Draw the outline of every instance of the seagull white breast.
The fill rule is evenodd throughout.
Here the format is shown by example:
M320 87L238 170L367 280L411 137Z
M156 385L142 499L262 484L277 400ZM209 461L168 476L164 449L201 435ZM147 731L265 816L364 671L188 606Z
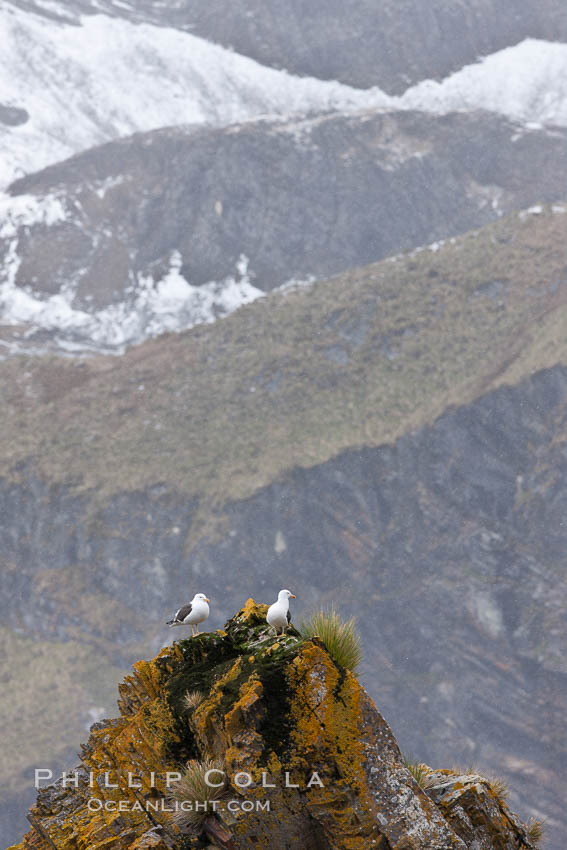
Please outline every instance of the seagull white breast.
M287 615L289 610L289 604L288 600L282 601L279 600L269 607L266 618L269 625L275 628L283 628L287 627L288 623Z

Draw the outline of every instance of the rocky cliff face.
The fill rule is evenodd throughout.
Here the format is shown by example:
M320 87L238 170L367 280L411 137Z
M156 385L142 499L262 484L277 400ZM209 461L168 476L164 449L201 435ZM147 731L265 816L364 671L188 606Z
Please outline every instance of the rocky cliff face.
M29 347L56 338L63 347L115 349L165 330L177 330L210 320L294 278L322 277L451 236L538 202L559 200L567 175L565 131L525 130L489 113L430 115L408 112L302 119L286 124L254 123L222 130L162 130L99 147L16 183L0 211L0 281L5 312L11 322L36 328L36 335L19 333Z
M549 0L536 4L528 0L471 0L467 3L456 0L408 0L394 3L387 0L312 0L307 7L301 0L261 2L257 0L179 0L166 6L157 0L138 0L129 4L110 0L73 0L65 3L40 0L10 0L13 4L61 20L72 20L82 13L104 13L186 30L232 48L263 63L299 74L338 80L356 86L366 87L376 85L391 93L399 93L416 81L444 76L481 56L531 37L563 40L567 39L567 14L562 0Z
M171 849L204 846L239 848L278 846L290 850L380 847L386 850L506 850L533 848L526 831L489 782L481 777L426 769L428 793L423 792L405 765L392 732L354 676L335 662L318 639L301 640L295 631L280 639L269 635L265 620L266 608L250 600L224 630L172 645L150 662L139 662L120 689L120 718L96 723L82 753L75 784L58 783L41 791L30 815L32 830L14 850L103 850ZM229 778L215 810L210 809L190 825L169 815L175 803L203 801L192 784L179 793L167 779L189 759L200 765L214 764L213 782L219 781L220 770Z
M74 306L91 311L134 296L139 276L164 277L173 250L182 254L182 275L196 286L232 275L240 255L248 256L256 288L269 290L293 277L324 276L466 231L511 210L559 199L567 174L564 131L525 130L489 113L455 114L440 117L414 112L301 119L287 124L254 123L222 130L188 131L173 129L142 134L97 148L17 182L11 189L14 196L13 230L0 244L8 275L13 267L15 284L48 296L65 288L75 293ZM62 212L18 219L19 196L50 197L62 206Z

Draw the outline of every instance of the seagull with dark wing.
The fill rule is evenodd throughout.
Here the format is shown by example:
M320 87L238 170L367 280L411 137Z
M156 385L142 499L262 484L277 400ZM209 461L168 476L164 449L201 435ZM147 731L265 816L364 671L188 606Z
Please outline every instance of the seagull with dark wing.
M297 598L288 589L281 589L278 595L278 600L269 607L266 618L269 625L274 629L277 636L280 628L284 634L291 621L291 617L289 607L289 598Z
M175 614L172 620L166 622L169 627L186 625L190 625L192 629L192 636L200 634L198 628L199 623L203 622L209 617L209 606L210 600L202 593L196 593L190 603L180 608Z

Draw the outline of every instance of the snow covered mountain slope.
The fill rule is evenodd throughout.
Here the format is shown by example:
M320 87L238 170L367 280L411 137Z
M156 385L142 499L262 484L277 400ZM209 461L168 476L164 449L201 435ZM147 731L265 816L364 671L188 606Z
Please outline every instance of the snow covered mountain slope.
M116 350L164 331L180 330L224 314L293 278L322 277L472 229L506 212L561 198L567 178L567 130L527 130L485 111L435 116L421 112L399 111L332 115L283 123L262 121L223 129L203 129L191 132L172 128L137 135L90 150L16 183L0 204L0 324L27 326L26 345L56 345L67 349ZM14 328L4 340L7 350L22 346Z
M529 39L517 45L504 49L456 72L441 82L426 80L407 91L398 101L401 107L443 112L484 108L527 123L567 126L567 44L547 42Z
M183 31L101 15L84 16L77 25L37 15L2 0L0 7L0 42L2 46L0 77L0 188L17 178L94 146L136 132L174 125L197 124L223 126L263 116L286 117L290 114L367 109L422 109L431 111L488 108L520 121L567 125L567 45L530 41L505 50L479 64L466 67L442 83L425 82L400 97L390 97L378 88L361 90L337 83L298 77L265 66Z
M0 7L0 42L3 46L0 82L0 104L26 110L30 119L17 126L0 126L1 171L0 184L6 186L16 175L34 171L92 146L136 132L172 125L191 124L226 125L265 114L280 115L301 112L388 105L388 98L379 91L366 94L334 82L295 78L283 72L259 66L256 62L194 36L176 30L101 16L84 17L80 26L49 20L2 3Z
M262 0L95 0L10 0L12 6L34 11L52 20L79 22L81 15L101 13L140 23L149 23L185 31L230 48L265 65L298 74L333 80L359 87L379 86L390 94L400 94L411 85L428 78L439 80L477 59L530 38L567 41L567 6L563 0L395 0Z

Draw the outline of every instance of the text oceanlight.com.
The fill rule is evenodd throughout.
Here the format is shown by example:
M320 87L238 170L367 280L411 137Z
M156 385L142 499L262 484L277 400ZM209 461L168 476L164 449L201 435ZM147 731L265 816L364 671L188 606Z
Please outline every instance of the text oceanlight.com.
M239 811L248 813L253 811L260 812L271 812L270 800L255 800L249 799L243 800L233 799L226 801L219 801L215 800L207 801L188 800L180 801L162 799L158 800L133 801L125 799L119 800L103 800L96 798L90 798L87 803L88 811L125 812L141 811L150 812L166 812L170 813L183 812L196 812L219 813L226 811L233 813Z

